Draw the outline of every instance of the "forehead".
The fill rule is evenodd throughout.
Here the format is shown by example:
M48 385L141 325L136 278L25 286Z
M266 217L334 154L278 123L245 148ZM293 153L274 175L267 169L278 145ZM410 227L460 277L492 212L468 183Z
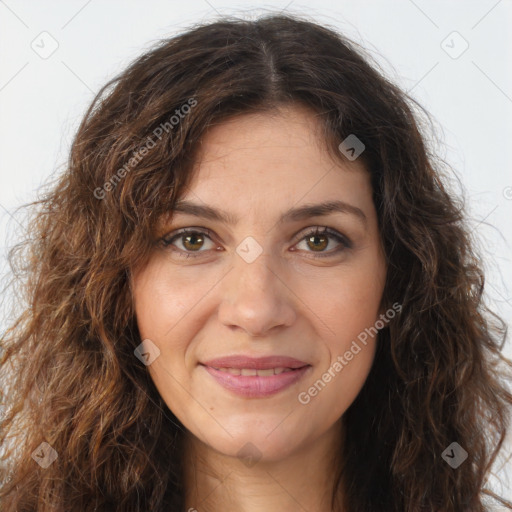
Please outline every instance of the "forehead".
M293 204L303 197L309 201L316 198L338 200L355 195L371 194L369 175L361 161L333 160L320 137L321 126L317 115L304 107L287 107L278 111L242 115L211 127L203 138L193 172L194 176L183 198L194 199L194 194L209 202L229 197L232 203L237 198L244 198L247 203L257 203L266 197L275 199L278 194L282 202L286 198Z
M210 127L201 142L201 149L198 156L198 164L204 167L204 163L213 163L217 161L224 163L238 160L241 164L244 158L250 158L265 161L273 157L277 158L275 165L281 164L283 159L287 162L292 162L303 157L316 160L329 158L319 135L321 126L316 114L302 106L285 106L278 110L261 113L250 113L241 115Z

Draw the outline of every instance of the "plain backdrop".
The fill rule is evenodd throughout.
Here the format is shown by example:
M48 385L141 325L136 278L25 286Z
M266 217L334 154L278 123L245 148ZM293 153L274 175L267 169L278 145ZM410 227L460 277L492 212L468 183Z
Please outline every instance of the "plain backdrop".
M512 0L448 1L405 0L339 1L318 0L309 4L287 0L262 3L239 0L135 1L64 0L48 2L0 0L0 169L1 175L0 198L0 274L8 272L5 259L7 249L22 235L23 214L14 211L21 204L36 199L37 188L65 165L71 140L85 110L99 88L157 40L181 32L193 23L210 21L224 14L248 17L279 11L301 14L337 29L366 48L386 75L411 94L434 117L438 137L443 143L435 149L453 168L463 185L474 236L480 241L487 273L486 300L512 327L512 267L511 263L512 217L512 47L511 40ZM509 467L505 454L494 467L502 483L492 480L495 489L511 498ZM504 353L512 357L512 343L509 338Z

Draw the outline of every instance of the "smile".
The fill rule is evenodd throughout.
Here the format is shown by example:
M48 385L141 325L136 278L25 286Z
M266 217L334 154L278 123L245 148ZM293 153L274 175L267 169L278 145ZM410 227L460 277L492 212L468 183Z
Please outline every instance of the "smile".
M290 368L280 367L263 369L245 368L217 368L209 366L201 365L214 380L224 388L237 395L247 398L261 398L273 395L285 390L304 377L311 367L309 364L299 368Z

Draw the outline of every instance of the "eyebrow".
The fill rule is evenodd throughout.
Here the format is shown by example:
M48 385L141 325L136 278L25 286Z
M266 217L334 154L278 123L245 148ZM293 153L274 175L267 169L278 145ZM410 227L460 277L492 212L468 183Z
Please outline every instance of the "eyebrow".
M367 218L364 212L359 208L339 200L322 202L317 204L306 204L296 208L292 208L283 213L278 220L278 224L289 222L305 220L311 217L317 217L326 216L335 213L342 213L352 215L361 221L366 227ZM186 200L180 200L175 205L171 212L178 212L216 221L229 225L236 225L239 220L239 218L227 212L214 208L210 206L197 204Z

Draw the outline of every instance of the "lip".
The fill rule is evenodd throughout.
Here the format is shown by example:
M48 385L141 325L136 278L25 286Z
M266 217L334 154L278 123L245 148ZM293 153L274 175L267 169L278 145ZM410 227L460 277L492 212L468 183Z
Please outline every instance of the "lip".
M257 398L268 397L286 389L301 379L313 367L307 363L293 358L282 356L276 356L256 358L235 355L208 361L200 365L224 388L240 396L248 398ZM293 369L279 374L264 376L253 376L235 375L217 369L221 368L250 369L263 370L280 367Z

